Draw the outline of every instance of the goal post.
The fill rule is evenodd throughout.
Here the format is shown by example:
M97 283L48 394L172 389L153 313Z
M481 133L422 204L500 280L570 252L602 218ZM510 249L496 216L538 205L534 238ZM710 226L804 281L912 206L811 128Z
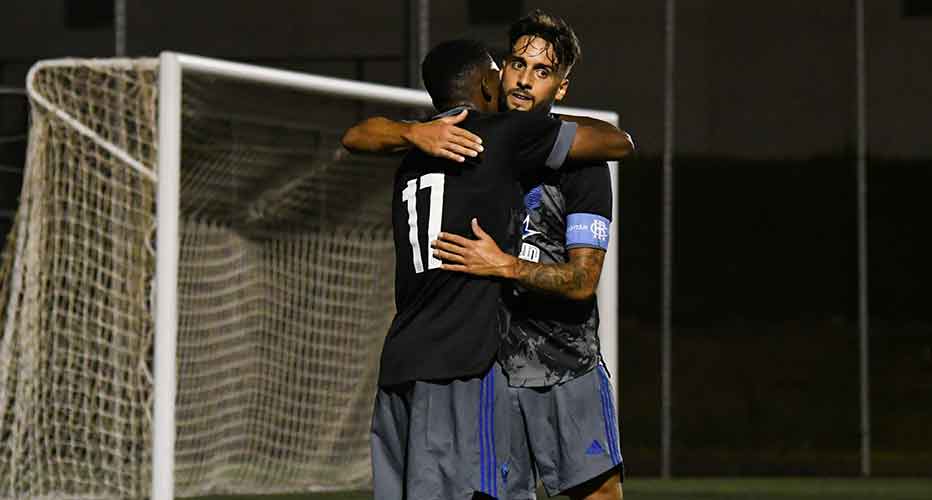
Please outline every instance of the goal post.
M160 56L159 81L158 149L157 252L155 281L156 299L155 304L154 375L152 480L151 495L152 500L174 499L175 408L177 385L176 377L178 321L177 307L178 271L180 233L178 223L180 215L181 125L182 85L181 70L177 55L165 51Z
M430 100L425 92L166 52L157 59L58 60L40 62L31 70L27 86L33 108L27 164L19 210L0 268L0 497L159 498L226 493L275 493L366 488L369 484L368 429L380 349L393 313L393 256L390 220L391 179L397 160L347 155L338 142L341 130L365 116L421 117L429 115ZM617 374L618 227L615 223L599 289L603 352L608 369ZM558 107L557 112L591 116L617 124L617 113Z

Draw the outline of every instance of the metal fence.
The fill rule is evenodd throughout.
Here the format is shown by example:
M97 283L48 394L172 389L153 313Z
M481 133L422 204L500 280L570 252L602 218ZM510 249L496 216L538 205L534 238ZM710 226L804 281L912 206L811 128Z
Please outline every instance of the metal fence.
M25 103L25 91L21 86L9 85L0 78L0 247L1 249L7 233L12 224L22 177L22 160L25 153L26 136Z
M920 250L930 248L929 237L921 233L922 215L930 206L919 187L929 181L932 167L928 159L868 158L867 68L864 0L853 2L851 34L854 42L848 79L853 87L851 148L823 158L798 159L699 157L677 153L678 30L676 0L666 0L664 28L664 138L662 158L644 158L622 167L622 372L621 389L624 447L631 474L690 475L795 474L838 475L928 475L932 469L931 405L925 395L932 387L932 317L922 302L908 293L891 297L881 293L899 288L919 292L930 269ZM653 263L658 272L643 269Z

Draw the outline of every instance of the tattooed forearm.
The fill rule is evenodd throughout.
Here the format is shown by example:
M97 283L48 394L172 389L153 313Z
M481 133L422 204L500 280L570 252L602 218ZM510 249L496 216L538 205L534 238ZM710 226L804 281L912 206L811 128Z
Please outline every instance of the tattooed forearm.
M587 299L593 295L597 286L604 256L604 251L584 248L570 250L570 262L561 264L542 264L518 260L515 271L515 279L522 285L527 288L538 292L558 295L574 300L582 300Z

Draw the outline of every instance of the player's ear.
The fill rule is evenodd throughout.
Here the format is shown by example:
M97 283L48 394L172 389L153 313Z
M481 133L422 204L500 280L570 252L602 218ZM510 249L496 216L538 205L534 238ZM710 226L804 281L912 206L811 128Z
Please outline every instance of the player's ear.
M555 96L555 101L559 101L563 99L568 89L569 82L569 78L564 78L561 82L559 86L558 90Z
M494 95L491 88L490 83L487 78L483 76L480 81L480 87L482 94L483 99L487 102L492 102Z

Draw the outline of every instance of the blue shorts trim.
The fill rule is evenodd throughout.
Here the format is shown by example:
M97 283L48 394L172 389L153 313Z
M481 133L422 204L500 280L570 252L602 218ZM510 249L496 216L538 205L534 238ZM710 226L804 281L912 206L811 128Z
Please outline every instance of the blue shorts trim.
M611 460L613 465L617 465L621 463L620 450L617 433L617 427L613 401L609 382L603 367L598 367L600 386L600 393L605 431Z
M494 497L498 496L496 472L498 468L495 441L494 408L495 394L495 370L491 369L482 380L480 393L479 416L480 468L480 486L482 492Z

